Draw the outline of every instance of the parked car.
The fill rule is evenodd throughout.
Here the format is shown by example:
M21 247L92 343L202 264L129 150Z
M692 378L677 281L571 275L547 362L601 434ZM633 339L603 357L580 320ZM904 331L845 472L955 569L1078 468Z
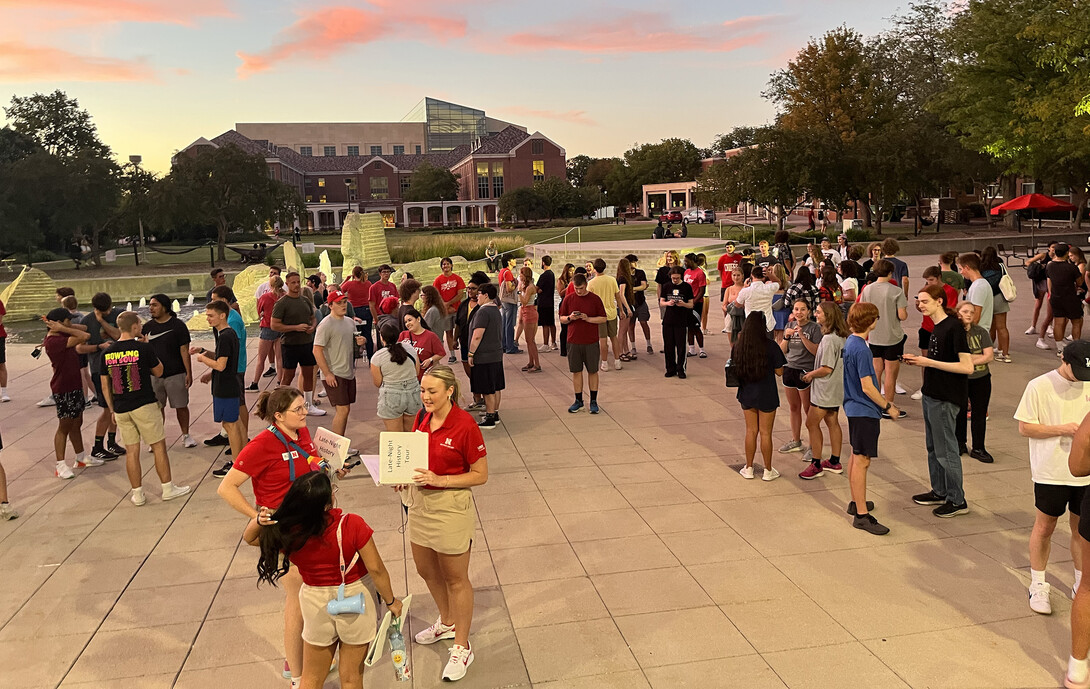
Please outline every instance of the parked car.
M684 216L681 211L675 210L663 212L660 217L661 222L666 223L678 223L682 221Z
M711 210L707 210L691 209L685 215L685 217L689 223L695 222L698 223L714 223L716 220L715 212Z

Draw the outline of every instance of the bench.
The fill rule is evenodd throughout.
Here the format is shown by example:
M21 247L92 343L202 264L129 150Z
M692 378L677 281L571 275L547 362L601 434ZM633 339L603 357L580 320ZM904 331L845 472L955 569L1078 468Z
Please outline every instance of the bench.
M14 272L13 265L15 261L15 257L8 257L0 259L0 261L7 269L9 273Z

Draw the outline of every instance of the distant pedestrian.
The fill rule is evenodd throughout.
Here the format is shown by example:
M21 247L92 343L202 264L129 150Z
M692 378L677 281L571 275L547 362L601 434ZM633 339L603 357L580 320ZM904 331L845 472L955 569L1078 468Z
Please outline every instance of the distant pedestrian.
M275 303L270 325L273 330L282 333L281 346L283 368L284 372L280 381L281 386L291 386L297 367L301 370L301 385L308 408L308 414L318 416L325 415L326 411L314 405L313 397L315 360L313 354L313 344L317 310L312 300L306 298L302 291L301 277L297 271L286 274L285 282L288 292ZM372 297L376 293L373 286Z
M151 386L163 415L168 404L174 410L182 435L183 446L187 448L197 447L197 442L190 434L189 390L193 383L192 361L189 349L191 337L188 327L173 311L169 297L164 294L156 294L149 299L148 306L151 317L142 327L142 334L151 346L162 367L162 373L151 378Z
M739 472L744 479L754 479L753 467L758 441L764 462L763 480L771 481L779 477L779 472L773 466L772 454L773 448L772 432L779 403L776 378L782 375L786 360L780 348L769 336L763 314L754 311L748 315L731 354L731 365L736 371L740 382L736 397L743 411L745 420L745 465Z
M808 453L811 465L798 475L803 479L818 478L826 470L839 474L843 471L840 460L843 438L838 412L844 398L844 367L842 363L845 340L850 333L840 309L834 303L825 301L820 303L814 317L820 326L823 334L815 355L814 368L803 376L803 381L811 383L810 396L811 405L806 418L806 424L810 446ZM830 457L823 461L823 440L821 426L823 422L829 431Z
M661 322L663 343L665 355L665 377L677 376L682 379L686 378L686 357L685 340L694 304L691 286L684 281L684 269L676 266L670 271L670 282L659 287L659 304L665 312Z
M504 258L504 268L500 270L497 280L497 289L501 312L502 322L502 336L503 354L517 354L522 353L515 338L515 331L518 309L518 300L516 278L514 273L515 259L505 253Z
M967 378L968 389L967 403L959 409L956 424L956 436L959 447L959 454L967 454L972 458L984 463L992 463L995 459L987 452L985 442L988 412L992 388L989 363L994 360L994 348L988 331L972 323L973 307L969 302L963 302L957 307L956 316L964 326L970 353L974 368ZM968 430L971 421L972 451L967 448Z
M65 448L70 441L76 455L75 467L100 466L104 463L103 459L87 456L83 443L81 428L86 401L83 396L79 362L76 346L87 342L89 336L86 331L71 327L71 313L62 307L56 307L42 319L49 331L43 343L53 369L50 388L56 402L57 429L54 435L54 450L56 458L55 477L62 479L72 479L75 475L65 460Z
M444 305L444 315L448 314L452 317L446 318L445 327L442 332L436 331L437 336L442 337L445 332L447 347L450 353L449 363L453 364L456 360L455 351L457 344L454 334L453 315L457 310L465 296L465 283L461 276L453 272L453 258L445 257L440 260L441 273L433 282L433 287L437 289ZM428 310L425 310L425 321L428 317Z
M354 346L363 346L364 338L356 333L355 323L346 316L349 304L347 295L338 290L331 290L326 298L331 312L316 328L314 339L313 352L329 402L335 407L331 430L341 436L345 435L351 406L356 400L356 382L353 357Z
M894 400L901 360L907 338L901 323L907 319L907 300L903 290L894 282L893 263L882 258L875 263L872 270L876 280L864 288L859 301L876 304L879 314L876 327L869 334L869 344L874 361L873 365L878 375L882 377L882 394L889 403ZM906 412L900 410L901 417L907 416Z
M282 334L272 329L271 324L272 314L276 303L284 294L283 281L278 275L270 278L271 289L261 296L257 301L257 309L259 321L259 346L253 381L248 390L257 391L259 379L263 377L271 377L277 374L277 365L281 363L280 344ZM370 313L365 301L363 307L356 313ZM266 361L270 364L268 370L264 368Z
M805 299L799 299L792 304L792 319L788 322L780 347L786 358L786 363L782 377L785 395L789 404L790 415L791 439L778 449L780 453L803 452L801 433L804 418L809 414L811 406L810 395L811 382L806 377L814 368L817 349L823 337L823 330L820 324L811 319L811 312Z
M1071 324L1071 334L1074 341L1082 338L1083 308L1078 296L1078 284L1083 275L1075 264L1068 260L1069 248L1067 244L1059 243L1054 248L1055 260L1050 262L1046 267L1048 285L1049 303L1053 318L1053 336L1058 356L1062 356L1062 351L1064 347L1067 323Z
M707 354L704 348L704 334L701 328L701 321L707 288L707 279L703 269L698 266L696 254L690 253L685 256L684 261L685 270L684 279L692 288L694 305L692 314L692 318L687 331L687 339L688 345L687 356L699 356L699 358L707 358Z
M627 310L627 304L622 296L616 278L606 274L607 265L604 259L598 258L592 262L593 273L588 272L588 289L600 299L605 310L606 320L599 327L599 338L601 361L601 371L608 371L608 354L611 343L614 351L614 366L617 371L622 369L622 361L619 357L621 353L618 331L618 321L619 313Z
M470 381L472 392L483 397L486 409L479 423L480 428L493 429L499 420L499 409L505 382L503 363L503 338L505 323L496 301L498 293L495 285L488 282L479 288L477 310L473 318L468 358L471 369Z
M540 349L541 352L549 352L557 348L557 338L555 314L556 310L556 276L551 267L552 263L551 257L547 255L541 259L541 273L537 279L536 288L538 293L536 303L538 315L538 324L543 336L543 345Z
M643 332L647 354L653 354L654 350L650 340L650 328L648 323L650 316L647 300L648 283L646 273L638 267L638 257L634 254L629 254L625 257L633 267L633 313L629 320L629 329L628 338L631 344L630 354L632 359L637 359L636 344L636 328L638 323Z
M598 396L600 344L600 327L607 322L607 313L600 296L588 290L587 275L576 273L572 281L573 293L567 296L561 304L559 314L561 323L568 325L567 359L573 382L575 401L568 409L569 413L576 413L584 407L583 388L583 370L587 372L590 395L589 409L591 414L599 413Z

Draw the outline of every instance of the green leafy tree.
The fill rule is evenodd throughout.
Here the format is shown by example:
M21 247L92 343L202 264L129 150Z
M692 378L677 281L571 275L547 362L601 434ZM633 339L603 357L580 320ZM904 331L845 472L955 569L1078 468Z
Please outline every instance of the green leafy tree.
M545 203L540 193L533 187L521 187L508 190L500 197L498 211L500 217L515 221L520 221L524 223L544 217L545 213Z
M50 94L35 94L25 97L13 97L9 107L4 108L5 114L11 123L12 128L33 138L50 154L62 157L73 156L81 152L89 152L104 158L110 156L110 149L99 139L97 130L88 112L80 108L77 99L69 98L63 91L57 90Z
M569 159L566 166L567 178L573 187L589 186L586 182L586 178L588 171L591 166L597 159L582 154Z
M459 192L459 176L449 170L424 162L412 173L410 185L405 194L404 200L409 202L430 201L452 201L457 200Z
M637 185L691 181L701 173L701 158L700 151L690 140L677 138L667 138L658 143L649 143L634 147L625 153L624 160L626 164L634 173Z

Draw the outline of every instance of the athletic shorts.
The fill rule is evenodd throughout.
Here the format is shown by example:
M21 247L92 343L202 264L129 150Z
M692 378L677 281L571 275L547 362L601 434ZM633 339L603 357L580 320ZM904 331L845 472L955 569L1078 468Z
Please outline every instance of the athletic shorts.
M918 331L918 346L920 350L925 351L929 349L930 340L932 332L921 327Z
M599 324L599 338L611 338L616 336L618 331L618 319L614 318L603 323Z
M472 394L489 395L505 389L504 367L502 362L498 362L479 364L475 363L471 368L470 376L471 390Z
M153 445L165 438L164 424L163 417L157 404L147 404L129 412L116 412L117 427L125 446L139 445L142 441L148 445Z
M580 373L584 368L590 373L596 373L600 364L601 349L598 343L590 344L577 344L567 343L567 357L570 373Z
M648 322L650 317L649 309L646 301L634 307L634 317L641 322Z
M892 345L882 345L870 344L869 346L872 354L872 358L879 358L888 361L897 361L904 353L904 346L907 340L907 335L904 335L899 343Z
M0 337L0 364L6 364L6 337Z
M810 388L811 383L805 382L802 377L807 372L799 369L788 367L784 367L782 378L784 387L793 388L799 390L806 390Z
M874 459L878 454L878 442L880 431L880 418L866 417L856 417L848 416L849 441L852 453Z
M347 406L356 402L356 382L355 378L349 379L338 377L336 378L337 386L331 386L323 379L323 385L326 392L328 401L335 406Z
M1079 320L1083 318L1082 302L1075 296L1058 299L1051 297L1049 301L1054 318L1063 318L1069 320Z
M1068 511L1077 516L1081 515L1081 508L1087 486L1078 486L1034 483L1034 500L1036 509L1049 516L1058 518Z
M92 384L95 392L96 405L103 409L108 409L109 407L103 394L101 384L101 373L91 373Z
M81 417L86 406L86 400L81 389L68 392L52 394L56 403L55 408L56 414L58 419L76 419Z
M224 422L229 423L233 423L239 421L240 407L240 403L239 398L225 398L213 397L213 417L215 422L220 423Z
M259 333L259 340L274 341L280 339L282 334L270 328L265 327L261 327Z
M312 367L316 365L316 361L313 352L313 344L290 345L282 343L281 350L284 369L293 370L298 366Z
M168 404L173 409L187 408L189 403L189 393L185 383L186 379L186 373L180 373L163 378L152 376L152 387L160 407L164 407Z

